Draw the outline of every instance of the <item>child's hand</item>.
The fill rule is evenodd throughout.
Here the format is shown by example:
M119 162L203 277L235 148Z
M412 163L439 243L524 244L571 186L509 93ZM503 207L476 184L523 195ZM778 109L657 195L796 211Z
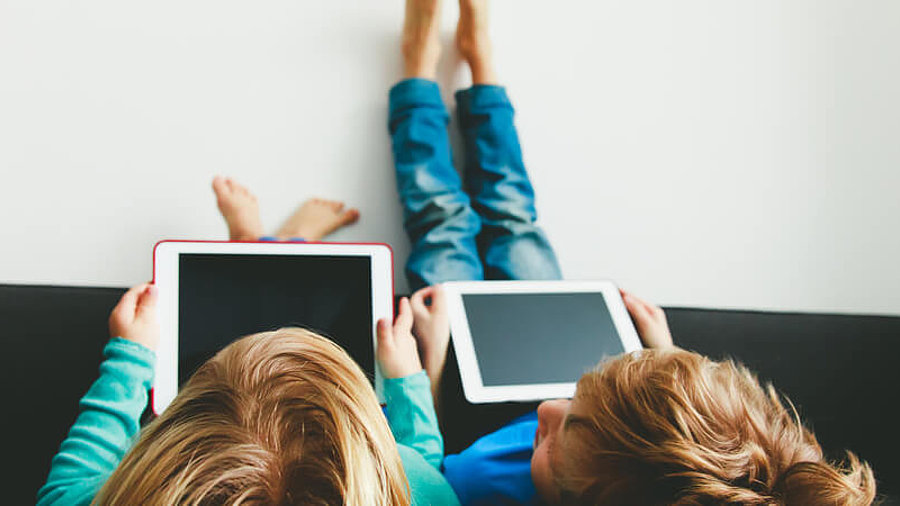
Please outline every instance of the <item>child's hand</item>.
M149 283L145 283L131 288L122 296L116 307L112 310L109 320L109 326L111 337L120 337L142 345L152 350L156 349L160 331L156 313L157 288Z
M408 299L404 297L400 301L398 314L392 326L387 319L380 319L377 324L377 358L382 372L386 378L402 378L416 373L422 370L416 342L411 333L413 322L412 310Z
M414 318L413 328L414 334L418 342L421 357L428 375L435 386L439 383L441 373L445 363L450 336L449 319L443 289L438 285L433 285L419 290L412 295L410 301Z
M620 290L624 303L634 322L642 342L646 348L666 348L674 346L672 338L665 315L662 309L622 290Z

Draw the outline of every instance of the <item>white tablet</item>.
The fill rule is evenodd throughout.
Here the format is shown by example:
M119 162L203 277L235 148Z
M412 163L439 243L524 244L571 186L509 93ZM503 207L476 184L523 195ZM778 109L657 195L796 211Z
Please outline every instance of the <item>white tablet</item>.
M286 243L282 242L208 242L162 241L154 248L154 281L159 291L159 319L161 332L152 400L153 411L160 414L173 400L179 388L199 366L229 343L245 335L290 326L305 327L327 336L343 347L376 382L376 390L380 390L380 376L374 364L375 323L381 318L391 318L393 314L393 278L391 249L383 244Z
M443 284L447 297L453 346L456 354L464 393L469 402L478 403L509 401L526 401L573 397L578 377L594 367L603 358L641 349L640 341L617 287L610 281L573 282L567 281L481 281L477 282L451 282Z

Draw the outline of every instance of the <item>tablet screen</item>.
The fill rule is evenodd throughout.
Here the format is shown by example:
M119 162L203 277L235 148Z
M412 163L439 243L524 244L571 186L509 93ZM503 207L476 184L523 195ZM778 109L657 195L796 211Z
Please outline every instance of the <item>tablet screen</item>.
M197 367L233 340L252 333L274 330L284 326L304 327L330 338L342 346L371 377L374 369L374 356L372 336L372 302L371 259L365 256L192 254L182 253L179 257L178 320L179 386L184 384Z
M594 292L572 293L537 293L463 294L462 298L483 383L485 387L495 386L574 382L585 372L593 368L602 358L623 353L624 349L602 294Z

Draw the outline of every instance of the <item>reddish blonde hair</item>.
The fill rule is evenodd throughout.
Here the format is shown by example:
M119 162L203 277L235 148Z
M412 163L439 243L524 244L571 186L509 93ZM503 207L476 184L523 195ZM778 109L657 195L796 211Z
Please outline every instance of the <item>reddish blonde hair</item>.
M164 413L145 428L137 442L97 495L96 504L284 504L409 505L409 489L396 446L373 391L361 369L338 345L307 330L287 328L276 331L251 335L232 343L198 369Z
M749 370L731 361L715 362L697 354L675 349L671 350L645 350L609 361L579 380L575 397L576 411L567 418L563 454L556 477L566 503L577 504L703 505L716 504L783 505L870 505L875 498L875 482L871 468L849 452L846 464L828 463L814 435L802 425L794 408L787 410L770 383L764 388Z

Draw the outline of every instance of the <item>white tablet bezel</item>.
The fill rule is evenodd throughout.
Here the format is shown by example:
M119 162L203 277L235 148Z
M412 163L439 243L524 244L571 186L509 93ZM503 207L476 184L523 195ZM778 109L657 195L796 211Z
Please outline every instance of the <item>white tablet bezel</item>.
M462 300L463 294L542 293L602 293L625 352L629 352L641 349L642 345L616 285L610 281L468 281L443 283L448 309L452 340L459 367L461 381L466 399L472 403L481 403L515 401L530 401L560 398L570 398L575 394L576 382L496 386L484 386ZM525 368L531 365L523 364Z
M158 289L158 314L160 326L160 338L157 350L157 361L152 393L152 409L157 414L162 413L175 397L178 389L178 304L179 254L298 255L364 256L371 258L372 322L372 334L373 348L376 342L376 322L382 318L393 319L393 270L392 251L389 245L372 243L259 242L201 241L171 241L159 241L154 248L154 282ZM381 373L375 366L375 390L380 393L382 382Z

